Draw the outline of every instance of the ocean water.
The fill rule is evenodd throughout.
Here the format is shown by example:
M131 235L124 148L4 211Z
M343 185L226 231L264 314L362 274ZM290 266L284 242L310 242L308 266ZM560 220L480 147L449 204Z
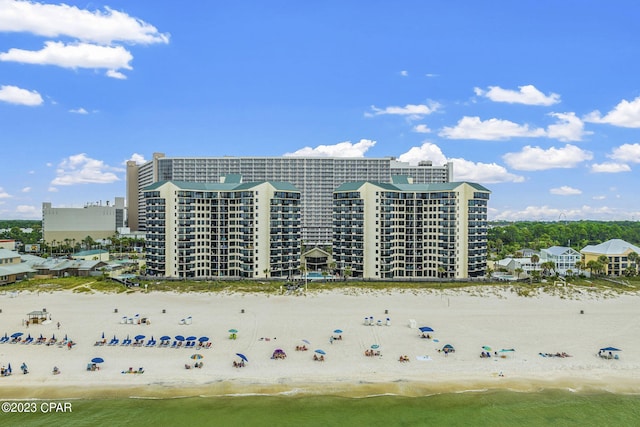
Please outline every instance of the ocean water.
M69 400L60 402L71 402L72 413L0 413L0 425L5 426L165 426L362 426L429 426L433 425L464 426L640 426L640 396L603 393L578 393L567 391L551 390L533 393L490 391L440 394L420 397L384 396L353 398L330 396L255 396L195 397L160 399L132 398L113 399Z

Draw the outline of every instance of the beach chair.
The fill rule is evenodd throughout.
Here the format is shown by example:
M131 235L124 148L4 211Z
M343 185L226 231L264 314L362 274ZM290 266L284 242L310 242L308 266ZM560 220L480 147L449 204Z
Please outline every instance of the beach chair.
M171 344L171 348L177 348L177 341L173 341L172 346Z
M34 340L34 338L30 336L28 336L24 341L23 343L25 344L29 344L33 342Z
M3 344L9 341L10 338L7 336L2 336L4 337L0 338L0 344Z
M119 339L115 338L114 338L109 342L109 346L115 346L119 343Z

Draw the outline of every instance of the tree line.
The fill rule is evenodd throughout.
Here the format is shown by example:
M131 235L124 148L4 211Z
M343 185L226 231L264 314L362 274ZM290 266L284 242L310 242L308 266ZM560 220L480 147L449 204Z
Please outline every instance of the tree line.
M553 246L561 246L570 247L578 251L588 245L596 245L611 239L621 239L635 245L640 245L640 222L630 221L600 221L584 220L577 221L537 222L530 221L510 222L490 222L488 232L488 245L490 253L502 257L516 252L524 248L536 250Z

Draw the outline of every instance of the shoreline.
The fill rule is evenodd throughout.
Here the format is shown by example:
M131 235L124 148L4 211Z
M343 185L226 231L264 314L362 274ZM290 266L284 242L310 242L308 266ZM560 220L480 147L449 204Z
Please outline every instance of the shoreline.
M520 378L502 378L498 381L490 379L472 378L444 381L421 382L402 379L389 382L367 382L351 383L337 382L311 383L307 382L278 384L238 384L231 381L221 381L209 384L187 385L164 385L116 386L110 387L102 385L84 386L50 386L36 387L15 385L0 388L0 399L9 401L42 400L101 400L124 399L154 399L213 398L255 396L284 397L331 396L356 399L380 396L394 396L411 398L445 394L497 392L532 393L543 393L547 391L566 391L579 394L616 394L633 396L640 395L640 386L637 379L622 377L603 378L598 380L570 377L550 380L519 377Z
M355 398L388 395L412 397L438 394L488 391L538 392L548 390L567 390L580 393L640 394L640 345L634 335L640 319L636 309L640 295L631 293L613 295L576 294L574 298L544 294L522 297L509 290L477 289L472 292L458 290L396 291L355 290L312 292L307 295L175 293L89 294L64 291L0 295L0 336L18 331L35 336L67 335L77 344L71 349L30 344L0 344L0 364L12 363L13 375L0 378L0 399L106 399L115 398L168 399L172 398L261 395L278 396L328 395ZM210 349L189 349L94 346L103 333L107 339L141 334L158 339L162 334L208 336L213 344ZM46 307L52 321L26 327L22 325L26 313ZM622 348L620 360L603 360L596 355L599 348L616 345ZM421 339L412 323L434 327L433 339ZM84 368L92 357L104 357L105 361L98 372L89 372ZM203 356L203 369L183 369L195 353ZM247 354L249 361L244 369L231 367L237 353ZM149 318L149 324L121 323L135 314ZM497 351L492 358L480 359L481 347L490 345ZM379 346L383 356L367 357L362 354L374 344ZM288 354L286 360L273 360L270 354L280 347ZM538 353L566 352L573 356L568 358L542 357ZM314 362L314 349L326 351L327 362ZM456 352L448 355L438 351L446 342L455 345ZM370 315L385 322L366 326L362 319ZM129 368L144 367L145 374L121 374ZM330 341L337 327L343 330L344 340ZM310 352L295 351L302 341L310 341ZM28 364L30 373L23 375L18 368L23 361ZM229 339L229 328L239 329L237 339ZM517 349L499 358L499 348ZM51 375L53 365L61 367L62 375ZM411 361L402 364L397 357L407 355ZM193 323L181 322L190 315Z

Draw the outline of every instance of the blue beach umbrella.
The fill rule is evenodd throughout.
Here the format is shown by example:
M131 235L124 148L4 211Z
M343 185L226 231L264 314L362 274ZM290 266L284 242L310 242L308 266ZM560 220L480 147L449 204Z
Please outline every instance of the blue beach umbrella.
M160 338L160 340L166 341L164 340L169 340L172 338L169 336L165 335Z
M101 337L103 340L105 337L105 335L103 331Z
M21 332L17 332L13 334L12 333L11 338L17 338L23 335L23 333Z
M335 329L337 330L334 330L334 333L340 334L344 332L343 331L339 329Z
M244 354L238 353L235 354L243 360L243 361L248 362L248 361L247 357Z
M7 369L7 370L10 374L12 371L11 365L9 362Z
M178 336L175 336L175 340L179 341L183 341L185 340L184 336L180 335L176 335Z
M94 363L103 363L104 361L104 359L99 357L98 357L91 359L91 362Z
M188 341L194 341L198 338L195 336L190 336L185 339Z
M326 354L324 350L318 349L314 351L319 354L324 355Z
M199 338L198 341L201 342L205 342L209 341L209 338L205 336L203 336Z
M612 351L610 352L617 351L621 351L620 349L612 347L607 347L599 349L602 351Z
M136 335L134 338L137 340L141 340L145 338L145 335Z
M308 340L304 339L302 341L307 344L311 344L310 343Z
M239 331L235 329L231 329L227 331L230 333L236 333Z
M380 346L377 344L375 344L370 346L372 347L370 348L374 349L378 349Z
M421 327L418 329L422 332L432 332L434 331L431 327L425 326Z

